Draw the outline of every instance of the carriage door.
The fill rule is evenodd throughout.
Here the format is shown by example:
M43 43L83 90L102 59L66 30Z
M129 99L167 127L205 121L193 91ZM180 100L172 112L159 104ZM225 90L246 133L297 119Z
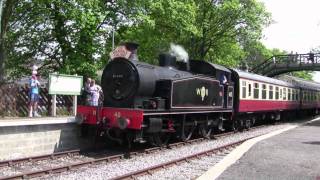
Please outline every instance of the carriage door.
M253 99L253 83L249 81L247 81L247 92L248 90L247 95L247 99L251 99L249 100Z

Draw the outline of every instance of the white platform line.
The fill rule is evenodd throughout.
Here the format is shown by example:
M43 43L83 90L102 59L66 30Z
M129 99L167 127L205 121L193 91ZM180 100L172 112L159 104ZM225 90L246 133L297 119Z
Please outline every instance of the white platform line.
M71 123L75 123L76 121L75 117L58 117L60 118L52 117L48 117L46 118L25 118L17 120L0 120L0 127L17 126L33 125L37 125L54 124L60 124Z

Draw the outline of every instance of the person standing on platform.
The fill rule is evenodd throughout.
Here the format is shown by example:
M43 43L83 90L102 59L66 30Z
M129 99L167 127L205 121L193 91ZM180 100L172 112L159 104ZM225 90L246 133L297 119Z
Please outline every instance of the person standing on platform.
M91 78L87 78L87 79L84 86L84 91L85 105L90 105L91 99L91 94L90 90L91 82L92 81Z
M29 88L30 86L29 95L29 117L41 117L38 113L37 111L39 98L39 91L40 83L37 78L37 68L35 65L33 68L31 79L29 81Z
M91 100L90 103L91 106L98 106L99 102L99 99L100 93L102 90L102 89L99 85L95 84L95 80L92 79L90 85Z

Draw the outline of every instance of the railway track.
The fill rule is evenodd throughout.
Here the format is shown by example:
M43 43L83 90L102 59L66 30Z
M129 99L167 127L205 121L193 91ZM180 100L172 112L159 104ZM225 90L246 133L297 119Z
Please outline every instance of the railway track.
M0 167L8 166L12 166L16 164L28 162L34 161L38 161L52 159L61 157L65 156L78 155L80 154L80 150L78 148L77 150L73 150L61 152L50 154L35 156L34 156L23 158L8 160L0 161Z
M126 174L113 178L111 179L113 180L130 179L134 179L139 176L145 175L149 175L153 173L155 171L164 169L170 166L176 165L183 162L188 162L193 159L198 158L200 158L204 156L207 156L218 153L225 150L229 150L234 148L247 140L252 139L250 138L243 140L223 146L198 153L193 154L182 158L175 159L171 161L164 163L163 163L150 167L137 171Z
M79 162L72 163L68 163L60 166L51 167L47 167L41 168L37 170L26 171L21 173L17 173L12 175L0 177L0 180L5 179L19 179L32 178L44 176L50 174L59 173L75 169L84 166L102 163L109 162L126 158L139 155L155 153L163 149L174 148L203 142L204 141L211 141L204 138L196 138L198 139L193 139L186 142L178 142L170 144L166 147L154 147L125 153L121 153L114 155L104 155L104 157L97 158L93 159L87 159L85 158ZM224 148L231 148L251 138L249 138L244 140L224 146L199 153L182 158L177 159L172 161L148 168L135 172L130 173L116 178L115 179L131 178L137 175L143 174L172 165L173 164L189 160L198 157L211 154L220 151ZM29 158L22 158L13 160L1 161L0 164L0 168L6 167L6 166L10 167L25 163L29 163L43 161L47 160L51 161L60 158L69 157L73 157L81 154L80 150L74 150L45 155L28 157ZM228 136L236 133L233 132L229 132L216 135L215 136L216 139ZM263 127L266 125L254 127L251 130Z

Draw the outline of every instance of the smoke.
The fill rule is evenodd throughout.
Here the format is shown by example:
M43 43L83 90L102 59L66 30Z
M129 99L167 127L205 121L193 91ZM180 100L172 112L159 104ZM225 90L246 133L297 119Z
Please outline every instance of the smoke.
M188 62L189 58L187 51L182 47L182 46L171 43L170 45L170 49L169 53L173 56L176 56L177 60L178 61L182 61L186 63Z

